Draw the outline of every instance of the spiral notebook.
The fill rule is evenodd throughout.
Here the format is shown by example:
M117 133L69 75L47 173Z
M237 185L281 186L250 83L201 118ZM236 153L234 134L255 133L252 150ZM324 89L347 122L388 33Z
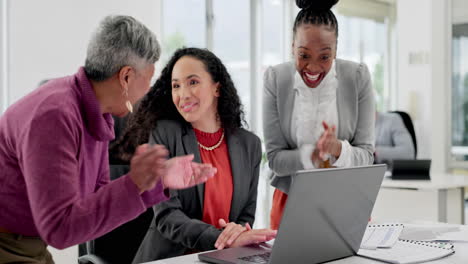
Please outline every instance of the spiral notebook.
M361 242L360 248L367 249L387 248L391 248L397 241L404 228L403 224L397 223L391 223L389 224L371 224L367 226L365 233Z
M390 248L379 248L374 250L370 249L359 249L358 255L390 263L403 264L419 263L438 259L450 255L454 253L453 246L446 246L451 244L446 244L443 246L439 243L427 242L408 240L399 240Z

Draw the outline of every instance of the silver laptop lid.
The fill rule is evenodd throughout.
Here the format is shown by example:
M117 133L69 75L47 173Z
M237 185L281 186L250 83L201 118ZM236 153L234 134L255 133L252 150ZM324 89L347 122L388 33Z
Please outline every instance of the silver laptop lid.
M287 203L271 255L269 264L292 263L318 263L346 257L354 254L358 250L376 199L387 165L372 165L359 167L301 171L297 172L293 179L292 185L290 189Z

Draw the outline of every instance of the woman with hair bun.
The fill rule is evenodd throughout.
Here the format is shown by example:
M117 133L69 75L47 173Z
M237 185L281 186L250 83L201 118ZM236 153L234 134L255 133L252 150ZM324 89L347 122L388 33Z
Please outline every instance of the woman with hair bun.
M331 9L339 0L296 0L297 6L301 9L294 22L292 48L294 60L267 68L264 78L263 122L267 155L270 167L274 173L271 183L276 189L273 198L270 225L272 229L278 229L293 175L297 170L332 167L348 167L373 164L375 109L370 75L366 65L336 58L338 34L338 22Z

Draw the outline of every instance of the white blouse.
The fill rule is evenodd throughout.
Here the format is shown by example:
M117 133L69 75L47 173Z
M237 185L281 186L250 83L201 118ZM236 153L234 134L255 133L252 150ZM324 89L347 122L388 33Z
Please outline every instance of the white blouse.
M294 88L295 92L294 107L292 114L291 131L292 138L296 143L301 153L301 161L305 169L312 169L314 166L311 160L311 155L315 148L317 142L324 131L322 121L324 121L330 126L336 125L336 131L338 131L338 115L336 101L336 91L338 87L338 80L336 76L336 68L335 61L333 61L332 67L317 88L308 88L297 71L294 78ZM344 167L351 166L351 146L347 140L341 141L342 149L340 156L333 164L333 166L340 167Z

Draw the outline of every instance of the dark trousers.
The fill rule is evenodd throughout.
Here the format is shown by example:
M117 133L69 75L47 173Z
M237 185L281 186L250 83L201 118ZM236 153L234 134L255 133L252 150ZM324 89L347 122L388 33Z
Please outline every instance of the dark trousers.
M11 263L23 263L46 264L54 264L54 262L51 255L47 249L47 244L39 237L31 237L8 233L0 233L0 264Z

